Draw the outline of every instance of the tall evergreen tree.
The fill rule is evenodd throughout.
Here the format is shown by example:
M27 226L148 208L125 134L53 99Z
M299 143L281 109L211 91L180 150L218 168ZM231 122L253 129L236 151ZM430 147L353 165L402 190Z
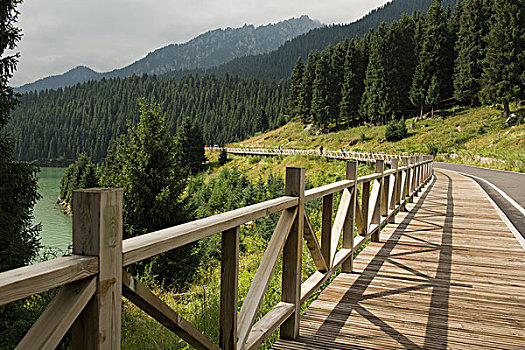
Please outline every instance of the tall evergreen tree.
M303 74L303 76L300 87L297 109L297 114L302 117L303 121L309 120L311 114L312 94L316 71L317 62L319 55L317 51L313 51L309 53L308 57Z
M201 128L200 123L196 120L192 123L189 117L183 119L182 124L177 133L177 147L179 148L181 157L180 160L181 166L188 168L190 172L194 174L199 172L204 168L204 164L206 160L204 149L205 145Z
M431 115L433 118L434 114L434 110L437 106L439 102L440 97L439 92L439 85L438 81L437 76L434 75L431 80L426 96L426 100L425 101L427 106L431 108Z
M257 111L256 118L256 131L258 132L262 132L268 130L269 126L268 119L268 117L266 113L263 108L261 108Z
M391 69L391 57L392 51L390 45L389 31L384 21L373 35L370 41L370 52L369 61L366 72L364 93L362 97L361 109L361 113L365 118L369 122L385 124L392 114L393 100L392 96L393 84L390 73Z
M492 14L490 30L486 40L487 45L482 77L483 81L482 93L485 101L489 103L502 103L504 107L504 115L509 116L509 103L514 100L524 98L525 92L524 76L525 72L525 0L494 0L491 10Z
M454 73L454 96L458 101L470 103L471 106L475 104L478 99L481 88L482 62L484 58L485 43L484 38L487 34L488 22L488 14L485 0L467 0L462 7L456 6L455 11L461 12L459 17L458 34L458 39L456 43L456 50L458 54L455 64Z
M341 87L344 81L344 72L345 58L348 46L348 40L346 40L336 45L333 50L330 64L329 107L330 118L337 127L339 122L339 110L342 97L341 94Z
M101 181L103 186L124 188L123 206L124 238L133 237L186 222L191 218L186 200L183 195L187 182L187 174L185 168L180 166L180 150L178 150L175 138L168 132L161 106L155 103L150 103L140 100L140 119L136 125L128 123L128 137L122 136L116 140L109 153ZM162 283L178 282L182 284L187 281L198 259L192 254L193 248L188 245L154 257L146 261L135 264L131 267L133 273L141 275L149 271Z
M451 81L450 70L451 62L447 60L447 51L450 47L450 38L447 26L448 22L447 16L442 6L440 0L433 0L433 4L428 11L421 29L421 38L422 42L418 56L418 63L415 69L410 94L410 99L413 104L420 108L421 116L424 110L426 97L432 77L435 75L440 83L440 96L444 98L447 97L448 90L445 81Z
M287 112L289 116L294 117L299 114L299 97L303 75L304 67L301 57L299 57L296 62L290 80L290 88L288 97L288 101Z
M347 119L351 126L357 126L359 123L359 111L360 103L364 88L364 80L367 62L365 62L362 42L357 39L353 39L348 45L348 46L345 58L343 83L341 89L340 116L341 119Z
M332 51L331 46L330 46L322 52L319 59L317 60L315 72L315 78L312 89L312 96L311 113L315 124L322 127L326 132L330 119L330 70Z

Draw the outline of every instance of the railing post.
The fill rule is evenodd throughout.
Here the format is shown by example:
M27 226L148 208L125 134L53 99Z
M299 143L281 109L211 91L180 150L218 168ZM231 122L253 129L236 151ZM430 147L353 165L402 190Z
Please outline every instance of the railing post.
M355 216L356 203L357 197L357 181L358 161L346 161L346 180L354 180L354 184L352 187L350 204L348 214L343 226L343 233L342 248L347 249L352 249L354 245L354 238ZM353 254L351 254L349 258L342 264L342 272L349 273L353 271Z
M409 191L407 200L409 203L413 203L414 192L415 186L415 156L411 156L410 159L410 167L411 165L410 172Z
M369 223L368 219L369 215L370 191L370 181L367 181L362 183L362 206L361 204L362 215L364 226L364 232L360 232L360 234L364 235L368 235L369 229Z
M406 201L408 194L408 185L410 177L409 164L409 158L407 157L402 157L402 165L406 168L401 175L403 180L404 177L404 180L402 184L401 191L400 202L403 201L403 203L400 208L400 211L406 212Z
M395 172L393 175L393 185L392 198L389 199L388 207L389 211L394 211L399 203L399 197L401 177L400 178L398 170L399 166L399 162L398 159L392 159L391 162L391 168L395 170ZM388 219L388 223L395 223L395 215L393 215Z
M333 203L333 194L329 194L322 197L322 203L321 242L321 253L329 269L331 266L331 237L332 225Z
M221 280L220 309L220 335L219 340L221 349L229 350L233 350L237 349L237 333L238 301L238 282L239 260L239 226L222 232Z
M302 266L302 251L304 223L304 202L305 180L305 169L297 167L287 167L286 174L285 195L299 197L297 215L284 247L283 252L282 287L282 301L292 303L296 306L293 314L280 326L280 336L284 339L296 339L299 333L300 309L301 276Z
M99 272L97 278L97 291L75 322L72 328L72 341L73 349L121 349L121 306L122 284L122 235L123 231L122 212L123 189L97 189L74 190L73 195L73 254L98 256Z
M381 225L381 216L382 208L384 204L382 200L383 194L382 195L383 189L383 182L384 164L384 160L376 160L375 167L375 172L382 174L378 181L380 186L377 200L376 207L372 212L371 224ZM371 236L371 242L380 242L380 231L378 227L375 232Z

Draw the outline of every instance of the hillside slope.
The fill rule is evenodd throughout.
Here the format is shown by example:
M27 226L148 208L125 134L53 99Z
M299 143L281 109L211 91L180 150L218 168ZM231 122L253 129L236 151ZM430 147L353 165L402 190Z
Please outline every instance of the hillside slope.
M295 121L291 122L280 128L264 134L259 134L242 142L232 144L233 146L274 148L281 146L285 148L308 149L318 148L322 145L324 149L337 150L343 147L347 150L379 152L436 154L440 160L487 166L495 168L525 172L525 124L504 128L505 120L500 116L501 111L488 107L477 107L469 109L456 108L442 112L440 116L424 119L413 118L406 121L409 133L407 138L397 142L384 142L385 126L364 126L323 134L314 128ZM520 109L519 114L525 114L525 109Z
M239 57L266 53L276 49L285 42L311 30L323 26L320 22L311 19L304 15L298 18L293 18L276 23L257 27L249 24L239 28L218 29L206 32L183 44L171 44L151 52L146 56L129 65L119 69L103 73L96 72L87 67L79 66L63 74L44 78L17 88L17 92L23 92L64 87L91 80L99 80L103 78L128 77L134 74L139 76L145 73L151 75L161 75L167 72L175 70L181 71L195 69L203 69L219 65Z

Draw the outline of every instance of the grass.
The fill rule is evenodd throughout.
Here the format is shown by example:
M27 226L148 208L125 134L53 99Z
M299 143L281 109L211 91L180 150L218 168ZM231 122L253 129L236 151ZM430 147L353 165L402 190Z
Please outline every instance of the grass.
M264 134L257 135L249 139L232 145L241 147L290 148L315 149L322 145L325 149L337 150L343 146L347 150L377 152L434 154L440 160L477 165L482 165L495 168L525 172L525 124L504 128L504 120L500 111L490 107L479 107L467 109L456 107L439 113L433 118L420 119L414 118L406 120L409 131L408 137L398 142L388 142L384 140L385 126L362 126L325 134L321 133L314 127L306 126L298 121L293 121L282 127ZM518 112L525 115L525 109L521 108Z

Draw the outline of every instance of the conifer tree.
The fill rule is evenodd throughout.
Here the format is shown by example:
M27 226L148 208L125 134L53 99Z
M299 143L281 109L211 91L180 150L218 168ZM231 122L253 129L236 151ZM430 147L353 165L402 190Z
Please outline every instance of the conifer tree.
M439 92L439 86L438 79L436 75L434 75L431 80L428 91L427 92L425 101L427 106L431 108L431 115L433 118L434 114L434 108L436 108L439 102L440 97Z
M483 82L482 94L486 103L502 103L504 108L504 114L507 118L509 114L509 103L514 100L524 98L525 92L524 76L525 72L525 0L494 0L491 11L492 15L489 33L486 39L486 56L484 63L482 76Z
M180 150L181 154L180 162L182 167L187 167L192 174L197 173L203 169L205 161L206 161L204 147L205 145L201 128L197 120L192 123L189 117L184 118L181 126L177 133L177 145Z
M429 9L421 28L421 46L418 55L418 63L415 69L410 94L410 99L413 104L420 108L420 114L422 117L424 111L426 95L432 78L435 74L440 84L440 96L446 98L447 88L442 82L451 80L450 71L451 64L447 59L447 49L450 48L450 38L447 26L447 17L440 0L433 0L433 4Z
M342 43L338 43L333 50L330 64L329 109L330 118L334 123L337 129L339 121L339 110L342 96L341 95L341 87L344 81L344 70L345 58L348 46L348 40L346 39Z
M486 11L485 0L467 0L463 6L457 5L454 11L461 12L458 23L458 39L455 46L458 54L455 64L454 73L454 96L458 101L470 103L471 106L475 104L481 89L482 62L484 58L485 43L483 38L487 35L488 21L488 15Z
M319 55L317 51L309 53L300 87L299 94L297 109L297 114L302 117L304 123L310 118L311 114L312 95L313 89L313 85L315 78L315 73L317 62Z
M390 65L390 56L392 52L390 46L390 39L388 33L388 28L384 21L373 35L370 41L370 52L369 61L366 72L364 93L362 97L361 109L361 113L365 118L369 122L385 124L387 120L392 114L392 106L393 102L391 93L392 89L392 82L390 72L392 68Z
M263 108L261 108L257 111L256 118L256 131L258 132L262 132L268 130L269 126L268 120L268 116Z
M330 90L330 66L332 51L330 46L322 52L319 59L317 60L315 72L315 79L313 83L311 113L315 124L322 127L325 132L327 130L330 119L330 96L329 98Z
M303 75L304 67L300 56L297 60L295 65L292 71L292 74L290 78L290 87L289 91L288 98L287 114L292 118L298 115L299 111L299 97Z
M359 123L359 111L360 103L364 88L363 82L366 69L366 64L364 60L363 48L358 39L353 39L348 45L348 46L345 58L343 83L341 89L340 116L341 119L349 119L350 126L357 126Z

